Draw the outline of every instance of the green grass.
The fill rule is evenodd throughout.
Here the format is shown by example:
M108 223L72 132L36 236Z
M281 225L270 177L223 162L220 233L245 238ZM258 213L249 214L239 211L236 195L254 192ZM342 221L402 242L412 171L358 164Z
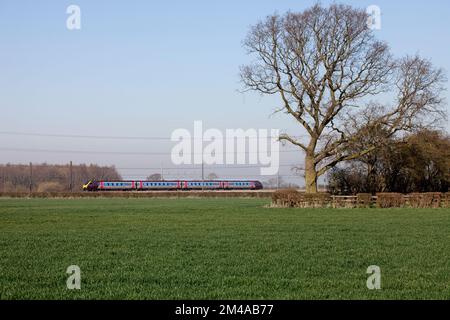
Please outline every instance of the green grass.
M450 299L450 213L448 209L269 209L264 207L269 201L258 199L29 199L0 199L0 299L271 299ZM82 290L66 290L66 268L73 264L79 265L82 273ZM369 265L379 265L382 272L382 289L373 291L366 289L366 270Z

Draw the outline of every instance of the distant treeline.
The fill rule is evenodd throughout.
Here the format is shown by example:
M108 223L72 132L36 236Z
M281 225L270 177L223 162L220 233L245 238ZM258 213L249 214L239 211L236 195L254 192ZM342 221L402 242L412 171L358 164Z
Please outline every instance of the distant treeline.
M99 179L123 179L114 167L80 164L82 165L73 165L71 169L70 164L64 165L53 165L45 164L32 164L31 169L29 165L18 165L12 164L0 165L0 192L26 192L30 191L30 182L32 192L51 192L70 191L72 186L72 191L80 191L84 183L89 180L94 178Z

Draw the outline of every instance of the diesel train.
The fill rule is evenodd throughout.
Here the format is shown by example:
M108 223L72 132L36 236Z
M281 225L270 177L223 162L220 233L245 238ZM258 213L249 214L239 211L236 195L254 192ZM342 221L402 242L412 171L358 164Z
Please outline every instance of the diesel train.
M91 180L82 186L84 191L148 191L165 190L163 191L172 190L222 190L259 190L263 189L262 183L258 181L240 180L196 180L198 181L180 180L152 181L138 181L134 180L126 181L101 181Z

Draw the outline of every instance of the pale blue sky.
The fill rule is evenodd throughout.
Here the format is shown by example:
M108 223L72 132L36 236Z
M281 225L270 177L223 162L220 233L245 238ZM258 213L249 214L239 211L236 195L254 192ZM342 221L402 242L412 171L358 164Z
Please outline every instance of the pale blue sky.
M250 60L241 45L249 26L270 13L302 10L317 1L252 0L248 1L60 1L44 1L0 0L0 131L115 136L168 136L176 128L192 128L194 120L202 120L207 128L277 128L294 133L300 132L293 121L282 115L270 116L278 100L239 93L239 66ZM443 0L415 1L376 1L341 1L363 8L375 3L382 9L382 30L377 31L378 36L389 43L395 56L417 53L432 60L435 65L450 70L449 20L450 2ZM172 144L148 141L59 138L0 135L0 148L32 148L66 150L84 150L169 152ZM161 162L170 167L170 156L144 156L66 154L8 151L0 150L0 163L13 162L40 162L61 163L72 159L75 163L86 162L98 162L102 164L115 164L119 167L159 167ZM71 3L81 7L82 30L70 31L66 28L66 9ZM289 153L282 157L281 163L300 163L303 156ZM121 171L129 177L148 174L148 171ZM288 168L282 169L282 174L290 175ZM325 5L331 1L321 1Z

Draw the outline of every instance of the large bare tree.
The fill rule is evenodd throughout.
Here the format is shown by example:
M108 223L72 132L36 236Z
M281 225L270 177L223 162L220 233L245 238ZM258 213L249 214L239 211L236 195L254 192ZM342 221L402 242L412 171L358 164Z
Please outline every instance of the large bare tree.
M280 140L294 144L305 152L305 179L307 193L317 192L317 179L340 162L358 158L377 148L376 143L366 144L360 142L375 129L391 135L420 126L427 125L445 115L441 93L445 77L442 70L434 68L430 62L417 56L394 59L387 44L376 39L374 33L367 25L368 16L365 11L348 6L335 4L328 7L316 5L300 13L289 12L281 16L276 14L268 17L251 28L244 43L248 53L255 59L251 64L241 67L241 76L246 90L253 90L266 95L279 95L282 105L277 111L285 112L297 120L307 135L307 140L286 134L280 135Z

